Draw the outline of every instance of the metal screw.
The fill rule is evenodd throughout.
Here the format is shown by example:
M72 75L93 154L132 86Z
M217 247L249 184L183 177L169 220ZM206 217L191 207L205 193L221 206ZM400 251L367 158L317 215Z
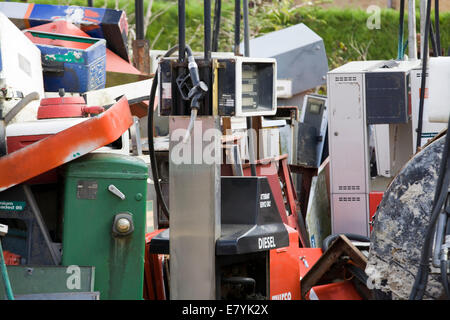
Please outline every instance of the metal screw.
M120 218L116 223L116 227L119 232L124 233L128 232L130 230L131 226L131 224L129 220L125 218Z

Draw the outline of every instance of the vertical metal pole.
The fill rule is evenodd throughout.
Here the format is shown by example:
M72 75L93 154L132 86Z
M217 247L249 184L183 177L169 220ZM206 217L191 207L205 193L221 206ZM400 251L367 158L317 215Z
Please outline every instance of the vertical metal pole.
M185 60L185 43L186 45L185 36L185 0L178 0L178 6L179 32L179 59L181 62Z
M136 32L136 38L137 40L141 40L145 39L144 20L144 1L142 0L135 0L135 12Z
M240 0L235 0L235 30L234 49L234 53L235 55L239 55L240 53L240 22L241 18L240 7Z
M427 0L420 0L420 51L421 57L419 58L423 59L424 57L424 44L425 34L426 16L427 4ZM426 55L428 56L429 53L427 51Z
M416 145L416 149L418 152L421 145L422 134L424 102L425 98L426 83L427 65L429 53L428 46L429 38L428 38L430 30L431 22L431 0L427 0L425 15L426 19L425 25L424 36L423 41L420 41L423 43L422 60L422 71L421 86L420 97L419 110L418 123Z
M418 55L417 54L417 41L416 20L416 11L415 0L409 0L408 11L409 9L408 18L408 25L409 33L408 46L409 50L408 52L409 60L417 60Z
M211 39L211 0L204 0L204 58L209 61L211 58L211 44L212 46Z
M404 16L405 0L401 0L400 7L399 29L398 44L398 54L397 59L399 60L403 60L404 56L404 49L403 51L404 43Z
M249 32L249 13L248 0L243 0L243 6L244 26L244 48L245 56L248 57L250 56L250 49L249 40L250 36Z
M87 3L88 3L88 7L93 7L93 0L88 0Z
M247 117L246 119L248 139L248 147L249 159L251 171L252 177L257 175L256 171L255 150L255 140L252 119L252 117ZM249 40L249 29L248 0L243 0L244 26L244 55L248 58L250 55Z
M218 51L219 37L220 31L221 11L221 0L216 0L215 3L214 23L214 27L212 43L212 49L213 53Z
M441 56L442 52L441 51L441 44L440 25L440 19L439 0L435 0L435 17L436 31L435 35L436 39L437 52L436 56Z

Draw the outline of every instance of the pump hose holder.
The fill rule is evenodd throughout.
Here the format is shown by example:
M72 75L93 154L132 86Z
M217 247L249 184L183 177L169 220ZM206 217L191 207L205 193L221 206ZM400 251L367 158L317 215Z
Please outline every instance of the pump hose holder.
M192 81L188 81L192 79L189 73L187 75L181 74L177 77L176 82L179 91L183 100L188 101L190 100L189 94L191 91L193 86L192 85Z

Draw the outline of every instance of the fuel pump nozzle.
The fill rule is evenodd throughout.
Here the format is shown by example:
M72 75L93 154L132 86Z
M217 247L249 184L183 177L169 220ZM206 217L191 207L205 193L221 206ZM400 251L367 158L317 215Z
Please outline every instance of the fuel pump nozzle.
M191 108L191 112L190 121L185 135L183 139L183 143L187 143L194 125L200 105L200 101L204 96L208 90L208 86L202 81L200 81L199 75L198 66L189 47L187 45L186 50L188 54L188 67L190 76L193 86L190 90L188 94L188 98L191 102L190 106Z

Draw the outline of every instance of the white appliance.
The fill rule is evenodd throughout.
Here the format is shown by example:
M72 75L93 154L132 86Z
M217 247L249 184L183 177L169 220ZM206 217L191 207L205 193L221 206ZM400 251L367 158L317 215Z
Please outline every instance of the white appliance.
M369 218L369 195L371 191L380 191L387 186L389 179L371 179L370 174L369 135L369 124L374 126L376 152L384 162L386 176L390 177L396 174L413 153L411 130L411 123L409 109L409 79L411 71L420 62L398 61L363 61L359 62L351 62L328 73L329 133L332 233L353 233L368 236L370 231Z
M0 12L0 86L2 90L0 92L0 109L3 104L3 115L13 108L21 98L32 92L37 92L42 99L44 95L43 77L41 61L41 52L4 14ZM37 111L40 101L33 101L22 110L16 117L12 119L11 123L22 121L36 120Z

